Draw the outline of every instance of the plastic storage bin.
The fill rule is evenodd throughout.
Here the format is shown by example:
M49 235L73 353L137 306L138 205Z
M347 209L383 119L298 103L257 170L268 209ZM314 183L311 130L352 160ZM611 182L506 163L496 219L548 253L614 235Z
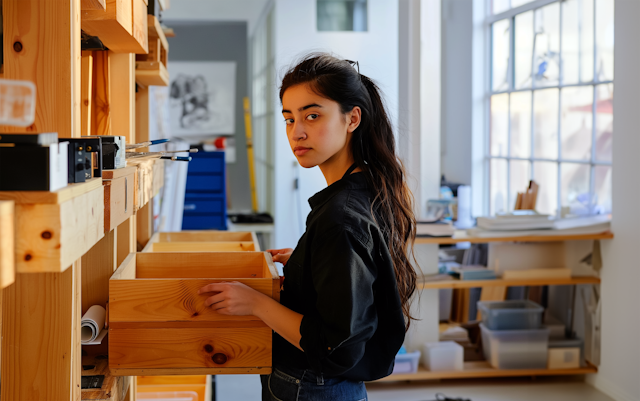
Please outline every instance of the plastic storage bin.
M537 329L541 327L542 314L545 308L531 301L509 300L511 301L479 301L477 304L478 308L482 314L482 323L490 330L526 330Z
M419 362L421 353L420 351L415 351L411 353L401 354L396 355L394 368L392 374L403 373L413 373L417 372Z
M482 343L485 358L494 368L503 369L547 369L548 352L549 330L545 328L529 330L490 330L481 322Z
M464 347L453 341L442 341L440 342L425 343L423 347L422 360L423 365L430 371L463 371Z

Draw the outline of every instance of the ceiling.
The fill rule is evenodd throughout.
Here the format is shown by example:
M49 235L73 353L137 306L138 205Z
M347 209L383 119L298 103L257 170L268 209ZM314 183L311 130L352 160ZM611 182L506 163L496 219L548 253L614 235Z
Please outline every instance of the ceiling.
M163 21L170 23L173 21L177 22L188 21L247 21L250 33L270 0L171 0L170 4L170 8L162 13Z

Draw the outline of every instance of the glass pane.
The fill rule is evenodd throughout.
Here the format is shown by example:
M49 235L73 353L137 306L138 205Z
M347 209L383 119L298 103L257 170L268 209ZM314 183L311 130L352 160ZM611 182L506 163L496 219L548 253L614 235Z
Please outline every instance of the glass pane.
M507 203L507 161L504 159L491 159L490 170L490 215L494 215L497 213L505 212L510 209Z
M503 91L509 89L508 77L509 55L509 20L505 19L497 22L492 25L492 87L493 91Z
M498 14L505 11L509 9L510 5L509 4L509 0L492 0L491 2L492 14Z
M558 140L557 136L558 124L558 110L559 92L557 88L534 91L534 158L557 159L558 155Z
M589 190L590 176L590 164L561 163L561 199L563 210L573 215L583 215L590 214L591 198Z
M514 8L530 2L534 0L511 0L511 8Z
M531 158L531 133L532 93L528 91L526 92L515 92L511 94L510 103L510 111L511 137L510 146L511 152L510 154L512 157Z
M490 102L491 113L490 140L491 156L507 156L508 148L508 121L509 117L508 112L508 104L509 94L492 95Z
M613 95L614 89L613 84L596 85L596 96L597 100L596 107L596 159L600 161L612 162L613 110Z
M562 160L591 160L592 136L592 128L593 86L587 86L583 87L572 87L562 89L561 96L562 111L561 132L561 140L562 144L561 155Z
M549 86L558 85L559 79L560 36L560 7L559 3L554 3L547 6L535 10L534 58L533 69L536 86Z
M512 210L514 209L518 192L525 192L528 187L531 176L531 164L529 161L511 160L510 163L510 175L509 179L510 189L508 210Z
M594 212L597 214L604 214L611 213L612 209L612 166L596 166L594 170L594 192L596 197L595 202L595 208Z
M596 63L597 79L600 81L608 81L614 79L614 0L596 0L596 51L597 59Z
M514 45L515 61L515 70L514 85L516 89L526 88L531 87L531 74L533 51L533 42L534 38L533 31L533 25L534 17L533 10L525 13L520 14L515 17L515 41Z
M563 84L571 84L589 82L593 80L594 35L593 28L593 22L594 0L568 0L563 2L562 19L562 80Z
M317 0L317 31L367 31L367 0Z
M541 213L555 215L557 212L557 171L557 163L551 162L533 162L533 178L539 186L539 191L536 206L536 210Z

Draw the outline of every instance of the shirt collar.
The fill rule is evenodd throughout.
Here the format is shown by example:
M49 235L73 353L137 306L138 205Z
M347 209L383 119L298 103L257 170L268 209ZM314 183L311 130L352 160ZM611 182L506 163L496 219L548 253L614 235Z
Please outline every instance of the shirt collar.
M308 201L312 210L317 208L325 203L341 191L347 189L362 189L367 188L367 184L364 173L360 172L356 172L335 182L312 196Z

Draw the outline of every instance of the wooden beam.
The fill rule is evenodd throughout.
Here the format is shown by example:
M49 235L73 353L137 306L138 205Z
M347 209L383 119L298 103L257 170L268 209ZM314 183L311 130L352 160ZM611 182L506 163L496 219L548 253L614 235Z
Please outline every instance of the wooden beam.
M135 99L135 82L136 78L135 67L135 55L132 53L118 53L110 52L110 90L112 99L117 100L111 103L110 110L113 131L118 135L125 136L127 143L136 143L135 132L135 114L136 110Z
M80 117L80 67L81 52L80 45L80 0L3 0L3 9L4 78L32 81L37 87L35 119L33 124L25 129L20 127L0 126L0 132L56 132L62 137L80 137Z
M81 80L81 136L87 136L91 135L92 99L93 95L92 91L93 69L93 53L90 51L83 51L81 65L82 65Z
M153 234L153 205L151 201L137 211L136 215L137 221L137 249L143 249Z
M152 251L155 252L226 252L235 251L239 252L248 251L255 251L255 247L253 242L160 242L153 244Z
M63 273L38 273L17 275L15 283L3 291L2 360L2 391L0 395L2 401L29 400L80 400L80 301L79 296L81 273L81 265L79 260Z
M148 88L139 88L135 95L136 97L135 105L136 109L136 117L135 122L136 132L135 137L138 142L144 142L149 140L149 93ZM141 151L147 151L148 147L140 150Z
M116 228L117 234L117 266L120 266L129 254L136 251L135 235L136 231L136 221L135 217L130 217Z
M91 122L91 129L92 135L111 135L112 130L111 111L110 59L108 51L94 51L93 80L92 84L93 98Z
M13 283L15 279L15 236L14 201L0 201L0 294L2 289Z
M82 315L93 305L100 305L105 307L109 299L109 279L117 267L116 238L115 232L112 231L105 234L104 238L91 248L82 258Z
M103 10L103 12L106 8L106 0L81 0L81 8L83 11L86 10Z

